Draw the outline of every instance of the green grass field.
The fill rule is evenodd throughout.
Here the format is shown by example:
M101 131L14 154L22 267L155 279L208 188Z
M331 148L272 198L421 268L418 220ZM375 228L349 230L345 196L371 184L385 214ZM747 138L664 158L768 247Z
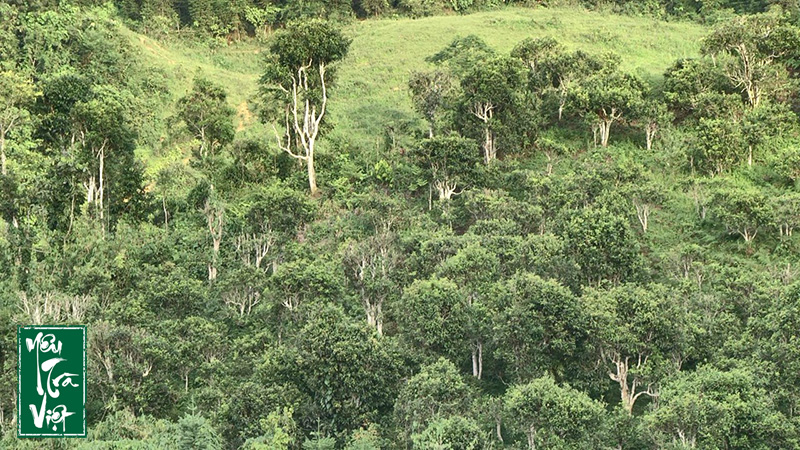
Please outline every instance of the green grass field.
M336 100L330 108L338 128L335 134L350 137L350 144L362 148L375 144L388 127L397 127L415 119L406 87L410 72L430 67L425 58L437 52L458 36L477 35L499 52L509 52L515 44L528 37L553 37L570 49L580 49L591 52L614 51L622 56L624 69L640 72L648 78L659 78L676 59L699 55L699 41L708 31L697 24L660 22L652 19L605 14L576 9L509 8L463 16L440 16L421 19L369 20L351 25L347 31L354 39L349 56L341 68Z
M589 52L614 51L622 56L624 69L657 80L676 59L699 55L699 41L709 30L692 23L657 21L653 19L614 15L575 9L547 8L507 8L462 16L454 15L415 19L375 19L351 23L345 30L353 39L349 56L339 68L337 85L332 94L330 113L336 128L329 138L356 150L370 151L382 142L387 129L414 126L420 122L412 110L406 86L410 72L430 67L425 58L441 49L458 36L478 35L499 52L508 52L518 42L526 38L548 36L555 38L571 49L582 49ZM237 109L237 128L255 133L266 133L267 129L252 115L254 97L260 72L260 45L252 41L212 50L170 42L161 42L130 32L130 40L142 50L146 63L165 70L175 99L187 92L196 73L201 72L206 77L225 86L229 93L231 105Z

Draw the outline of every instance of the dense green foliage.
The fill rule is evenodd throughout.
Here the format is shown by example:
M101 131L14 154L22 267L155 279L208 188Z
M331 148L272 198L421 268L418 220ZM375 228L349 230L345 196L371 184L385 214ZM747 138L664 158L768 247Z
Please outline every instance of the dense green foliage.
M108 5L0 2L0 419L0 448L352 449L680 449L800 449L800 241L794 231L800 227L800 28L790 3L724 1L580 2L601 12L562 7L551 14L618 21L611 11L648 16L645 25L672 35L685 30L655 19L693 18L705 23L705 40L681 60L654 44L642 58L601 30L573 42L560 22L519 19L547 34L518 33L515 10L496 15L513 30L495 41L477 33L454 37L423 55L397 55L364 38L392 21L373 21L342 30L326 18L404 13L414 17L495 7L486 1L306 2L144 1ZM22 440L16 438L16 324L87 324L88 328L88 440ZM199 45L176 30L185 28L247 40L249 48L211 41L212 64L173 60L175 47ZM449 34L433 19L396 21L395 32ZM399 44L430 48L426 34ZM243 48L249 62L231 63L228 55ZM455 23L495 18L477 15L447 18Z
M314 0L301 2L288 0L245 0L233 2L217 0L184 0L180 1L152 0L115 0L114 4L131 23L148 31L159 32L188 28L221 36L240 36L245 33L258 35L270 28L301 17L316 17L340 20L350 17L369 17L401 14L416 18L445 13L465 13L477 10L495 8L505 3L493 0L358 0L351 2ZM782 7L798 13L798 5L790 0L580 0L530 1L516 0L508 3L530 6L548 6L569 5L628 14L669 18L692 19L711 22L737 14L763 12L772 7ZM97 0L83 0L88 4L102 4Z

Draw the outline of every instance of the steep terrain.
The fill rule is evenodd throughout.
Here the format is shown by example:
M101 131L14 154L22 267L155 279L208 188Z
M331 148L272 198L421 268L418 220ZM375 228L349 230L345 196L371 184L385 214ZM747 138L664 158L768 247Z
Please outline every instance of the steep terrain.
M347 25L345 31L353 40L349 55L338 69L338 80L333 92L330 113L336 128L329 138L363 151L375 149L389 129L406 129L416 126L420 120L412 110L406 85L411 71L430 68L426 58L444 47L457 37L475 34L499 52L508 52L524 38L549 36L559 40L568 48L594 52L613 51L622 57L623 68L653 80L659 79L667 67L677 59L699 55L699 41L709 30L694 23L658 21L648 18L613 15L574 9L544 8L509 8L461 16L441 16L418 19L387 19L360 21ZM271 132L259 123L254 113L262 50L267 44L263 42L249 41L227 45L224 41L210 45L188 45L171 40L163 42L126 30L131 42L140 49L146 63L164 72L174 100L190 90L193 77L198 73L227 88L231 105L237 110L238 130L251 132L271 138ZM163 114L172 114L168 107Z

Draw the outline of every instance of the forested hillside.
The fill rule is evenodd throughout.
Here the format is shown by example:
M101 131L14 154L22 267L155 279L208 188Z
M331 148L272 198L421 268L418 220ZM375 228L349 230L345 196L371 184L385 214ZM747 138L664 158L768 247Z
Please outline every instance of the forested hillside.
M781 449L800 448L800 240L793 232L800 227L800 18L795 2L683 1L535 2L508 4L487 0L315 2L218 1L0 2L0 449L108 449ZM85 324L88 330L87 439L17 439L17 324Z

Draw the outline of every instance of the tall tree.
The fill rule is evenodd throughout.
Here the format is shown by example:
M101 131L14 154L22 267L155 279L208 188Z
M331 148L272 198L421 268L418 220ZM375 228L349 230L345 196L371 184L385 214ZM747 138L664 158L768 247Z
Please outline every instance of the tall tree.
M475 35L470 35L454 39L449 45L440 51L425 59L428 61L438 65L443 65L449 68L456 77L460 77L485 61L495 56L495 52L479 37Z
M92 96L89 100L76 103L71 112L73 129L73 148L77 150L77 158L83 168L83 186L86 191L86 202L91 208L90 212L98 218L105 229L113 221L111 216L128 208L133 204L134 196L141 192L141 171L134 158L135 134L129 122L129 93L120 91L110 86L97 86L92 91Z
M7 139L10 133L25 126L30 117L28 109L33 101L38 95L32 83L13 70L0 71L0 104L2 108L0 112L0 175L7 176Z
M672 293L664 286L653 284L642 286L627 284L605 291L591 291L583 296L583 308L590 320L590 337L593 342L599 361L610 379L618 385L623 409L631 415L638 399L643 396L658 397L657 381L666 374L678 370L683 359L686 323Z
M430 178L431 186L437 191L439 200L443 202L450 200L453 196L461 193L468 181L478 161L477 148L475 141L454 134L447 136L438 136L431 139L423 140L413 155L419 165L424 168Z
M428 121L429 127L429 137L433 139L438 117L445 105L445 102L452 89L452 81L450 76L447 72L439 70L428 72L416 72L412 73L409 83L409 88L414 108Z
M542 61L543 69L551 85L555 88L558 98L558 119L561 120L567 103L577 83L602 69L613 70L619 66L620 60L616 54L606 54L597 56L591 55L579 50L573 53L560 52L553 54Z
M483 133L483 140L482 145L485 164L489 164L497 158L497 129L501 124L508 126L510 121L514 121L514 115L519 102L519 94L524 85L523 69L519 61L508 57L497 57L476 65L462 77L460 83L463 94L462 102L468 113L480 122Z
M777 16L767 15L740 16L720 26L703 41L703 50L705 54L716 55L724 54L732 59L724 62L726 73L730 80L745 93L748 104L752 107L758 107L764 95L779 86L774 82L780 80L781 71L786 72L786 68L780 66L786 57L791 56L793 51L800 46L800 30L785 23Z
M755 159L762 155L754 155L754 149L758 149L771 138L783 136L791 132L797 122L797 116L789 109L788 105L771 102L762 102L760 106L749 109L744 114L739 123L744 140L748 148L747 160L748 166L752 166Z
M707 58L681 59L675 62L664 74L663 92L665 103L674 114L677 121L681 122L691 118L694 122L700 118L717 118L730 116L733 110L737 110L741 102L739 94L725 74L724 69Z
M350 241L345 249L343 258L346 272L352 284L358 289L368 324L377 330L378 335L383 335L383 308L385 303L396 291L395 272L400 264L401 256L397 250L394 233L384 230L359 241Z
M328 102L328 87L332 80L332 65L346 56L351 41L332 25L320 20L289 23L284 30L277 32L270 47L270 57L267 69L261 80L264 95L272 108L267 113L268 118L275 120L282 119L285 127L283 137L274 126L278 146L292 157L306 163L309 187L312 195L316 195L318 190L315 163L316 144L322 130Z
M605 412L602 404L589 398L585 393L576 390L567 385L557 385L552 377L547 376L533 380L527 384L512 386L505 395L506 411L512 426L526 436L528 450L535 450L539 448L605 448L604 417Z
M634 104L633 118L640 124L645 133L646 150L650 151L661 128L670 123L672 119L672 114L668 112L663 97L652 90L645 92L642 101Z
M425 429L429 424L437 419L464 414L469 406L469 387L461 377L456 367L445 358L441 358L430 364L423 365L418 373L408 379L400 389L394 408L396 418L404 430L407 438Z
M299 330L294 339L295 344L269 370L265 370L267 376L281 376L280 380L296 385L302 394L300 424L308 430L315 429L323 432L334 433L356 429L365 423L375 423L382 417L390 415L401 377L405 371L393 340L376 339L375 331L364 324L350 319L337 307L326 305L313 313L304 327Z
M499 259L491 252L477 244L470 244L460 250L441 264L437 271L442 276L454 281L462 291L463 296L466 300L466 312L467 316L466 331L472 347L472 371L475 378L481 379L483 371L483 362L484 346L490 339L489 303L487 297L491 284L495 281Z
M695 128L696 140L689 153L691 167L702 173L714 176L723 174L745 158L741 150L746 146L741 127L736 122L724 118L714 119L701 118Z
M749 246L763 227L770 222L771 217L770 204L765 194L756 186L746 180L735 178L721 180L713 194L712 201L712 212L717 220L724 226L728 233L740 235Z
M459 416L455 416L448 418L440 418L431 423L425 430L420 433L412 435L413 448L423 450L453 449L474 450L484 449L491 446L489 435L480 426L475 420Z
M511 56L519 59L523 61L529 70L530 81L538 84L540 77L544 71L542 65L545 60L564 51L560 43L551 37L545 37L543 38L527 38L516 45L511 52Z
M638 245L630 228L628 219L605 208L587 208L572 216L568 222L564 223L566 240L566 251L580 268L579 279L590 284L599 285L605 280L617 284L634 275L639 264Z
M584 113L596 116L596 121L592 129L599 131L600 145L607 148L612 124L633 115L643 101L644 83L636 77L621 72L617 70L609 71L604 70L597 73L580 84L580 88L574 93L576 102ZM597 142L597 136L595 136L595 145Z
M231 207L231 216L229 220L231 232L234 236L236 252L243 264L265 272L275 273L283 256L283 248L294 238L304 225L314 218L315 204L300 192L281 183L275 183L268 186L258 186L245 193L239 202Z
M399 330L410 344L428 354L444 354L455 361L466 360L465 356L472 353L469 335L469 310L462 292L454 282L448 279L435 277L428 280L417 280L406 288L398 305L397 316Z
M695 371L679 374L663 387L658 407L644 419L652 433L652 437L658 447L663 448L672 444L685 448L790 448L796 445L790 420L775 409L773 392L759 369L734 368L730 370L721 370L705 365Z
M508 364L510 373L514 380L525 381L545 373L558 377L580 357L580 349L586 337L586 332L579 301L569 290L553 280L546 280L529 273L519 273L497 287L493 295L496 305L496 313L494 319L494 331L499 358Z
M225 146L233 140L234 132L233 120L234 110L227 104L227 95L222 87L202 78L195 78L192 91L185 96L178 100L178 116L186 125L200 142L199 155L201 159L214 154L217 148Z
M774 216L773 223L779 228L779 236L783 239L791 238L793 234L794 229L800 227L800 193L796 192L790 192L779 196L772 199L772 208Z

